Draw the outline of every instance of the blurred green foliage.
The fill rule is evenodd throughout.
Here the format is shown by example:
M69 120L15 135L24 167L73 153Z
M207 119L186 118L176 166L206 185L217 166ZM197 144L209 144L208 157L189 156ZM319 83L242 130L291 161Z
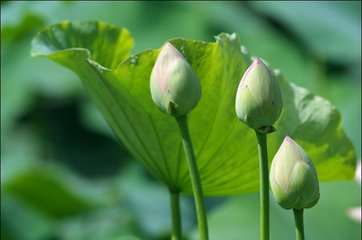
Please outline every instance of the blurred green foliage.
M36 33L48 25L65 20L100 20L129 29L136 41L133 54L146 49L159 48L165 40L176 37L209 41L220 32L236 32L250 52L263 58L282 71L288 79L330 100L342 112L344 129L361 157L361 138L361 2L355 2L169 2L33 2L1 1L1 239L39 240L62 239L133 239L125 236L134 235L142 239L168 239L170 228L167 189L155 182L130 156L121 144L117 142L103 119L90 101L75 75L46 59L30 59L30 42ZM348 232L348 239L359 239L361 226L349 219L346 214L347 208L361 204L360 187L354 182L321 184L321 199L316 208L306 212L306 235L314 239L340 239ZM212 239L218 239L228 233L230 237L244 235L257 240L258 225L253 217L258 210L256 195L246 195L236 198L207 198ZM182 206L184 219L184 231L191 233L195 223L190 197L183 196ZM280 239L290 239L291 233L281 236L279 220L274 220L275 232L271 236ZM283 219L291 219L290 214L275 207L272 216L280 213ZM254 222L245 228L244 222Z

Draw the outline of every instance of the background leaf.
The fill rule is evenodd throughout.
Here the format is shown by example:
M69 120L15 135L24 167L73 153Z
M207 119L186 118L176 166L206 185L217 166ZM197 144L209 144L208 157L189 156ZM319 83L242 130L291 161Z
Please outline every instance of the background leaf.
M3 191L8 194L24 199L27 199L27 203L35 208L40 209L45 214L49 216L54 216L59 218L89 210L95 207L95 203L92 203L81 197L67 186L59 181L58 178L67 176L63 173L62 175L50 169L45 173L38 169L34 168L31 172L27 172L17 175L16 178L9 180L3 186ZM43 189L40 191L37 189Z
M129 52L133 42L126 30L113 27L101 22L88 22L78 23L64 22L53 26L42 32L34 39L32 47L32 56L45 56L71 69L79 75L83 83L95 100L111 127L130 152L148 168L152 174L170 187L177 188L185 192L192 192L175 120L159 111L152 102L149 91L149 78L151 70L157 56L158 50L144 52L130 57L115 68L117 62L124 60ZM228 195L256 191L258 187L258 167L256 141L253 131L239 122L234 112L234 101L237 87L241 77L248 65L248 59L242 54L238 37L234 34L219 34L216 43L209 43L176 39L170 40L183 54L190 63L201 81L203 96L198 106L189 116L191 134L206 195ZM321 180L351 179L354 173L355 161L355 153L351 144L340 127L340 115L329 102L311 94L306 90L280 80L285 106L284 114L279 123L278 133L271 135L269 143L270 149L269 154L271 159L284 136L288 134L297 140L313 158ZM104 63L105 67L98 64Z
M252 4L256 10L261 12L269 16L274 16L281 21L296 34L309 46L323 57L340 61L347 61L353 64L360 58L359 53L361 49L359 38L361 32L360 23L354 20L360 18L360 11L361 5L357 2L350 2L347 4L344 2L309 2L305 4L301 2L295 3L289 2L285 3L279 2L269 3L253 2ZM294 8L289 7L294 4ZM343 46L340 45L343 41Z
M361 204L357 199L360 194L360 186L355 182L336 182L332 183L320 183L321 197L318 203L313 208L304 210L304 221L306 238L311 239L329 239L333 240L346 239L359 239L361 232L360 224L348 218L346 214L347 208ZM254 193L244 195L230 200L216 209L210 212L209 217L210 240L226 239L231 240L245 239L255 240L259 238L259 217L258 213L259 207L259 195ZM292 210L287 211L279 206L271 195L270 210L270 230L270 239L289 240L295 238L294 225L294 219ZM338 200L334 197L336 193L342 191L349 197L342 198ZM190 239L197 239L198 231L194 229L191 234ZM340 229L345 229L345 231L340 231Z

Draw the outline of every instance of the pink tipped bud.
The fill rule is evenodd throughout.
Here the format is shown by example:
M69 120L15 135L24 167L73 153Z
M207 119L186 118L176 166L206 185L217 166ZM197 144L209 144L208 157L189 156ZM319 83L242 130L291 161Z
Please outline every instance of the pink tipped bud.
M201 89L200 82L190 65L183 56L171 43L167 42L163 47L157 59L152 71L150 81L151 96L154 102L161 110L176 117L181 116L186 114L196 107L201 97Z
M244 74L242 78L237 91L235 109L239 119L253 129L259 130L266 129L272 129L272 125L277 121L280 115L283 105L281 93L278 83L274 75L263 62L261 59L256 58Z
M319 191L319 185L317 173L312 161L304 150L293 140L287 136L280 147L273 160L270 172L270 183L273 194L277 202L285 209L296 209L309 208L313 206L318 202L320 194Z

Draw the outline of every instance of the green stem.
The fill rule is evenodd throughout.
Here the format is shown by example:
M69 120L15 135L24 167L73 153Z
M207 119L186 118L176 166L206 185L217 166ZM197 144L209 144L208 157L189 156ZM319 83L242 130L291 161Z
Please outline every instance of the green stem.
M169 191L170 195L171 208L172 216L172 240L182 240L182 233L181 228L182 230L181 223L180 204L179 200L180 198L179 192L178 191L174 191L170 189Z
M197 164L195 157L189 132L187 120L187 116L186 115L179 117L175 117L181 134L183 146L188 166L192 185L197 217L198 223L200 240L208 240L208 230L207 223L206 212L204 204L204 200L201 182L199 175Z
M259 163L260 181L260 240L269 240L269 187L268 166L267 143L267 138L265 133L262 133L256 130L256 134L258 143Z
M305 209L293 209L294 217L295 218L296 240L303 240L305 239L304 232L303 215L303 210Z

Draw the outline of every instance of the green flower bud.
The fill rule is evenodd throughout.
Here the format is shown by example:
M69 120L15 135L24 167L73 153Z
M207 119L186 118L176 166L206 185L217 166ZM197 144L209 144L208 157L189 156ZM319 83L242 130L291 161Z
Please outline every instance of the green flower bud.
M190 65L183 56L171 43L167 42L163 47L152 70L150 81L150 86L152 99L157 106L163 111L176 117L178 117L186 114L196 107L201 97L201 89L200 82Z
M306 153L297 143L287 136L280 147L273 160L270 172L270 184L274 197L281 207L288 209L300 209L313 207L318 202L320 194L319 191L319 185L317 173L313 163Z
M235 109L236 107L236 112L239 119L251 128L267 133L274 131L272 126L278 119L282 109L282 98L280 89L277 81L274 75L260 59L256 58L245 72L241 80L237 91Z

